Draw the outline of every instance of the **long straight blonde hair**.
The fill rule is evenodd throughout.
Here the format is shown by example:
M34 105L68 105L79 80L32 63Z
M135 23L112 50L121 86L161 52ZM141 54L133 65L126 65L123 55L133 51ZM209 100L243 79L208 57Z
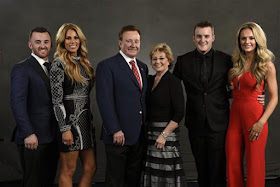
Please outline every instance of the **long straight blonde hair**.
M256 89L257 88L258 88L262 81L264 81L266 77L267 70L267 66L268 62L274 60L274 54L268 49L267 48L267 43L266 36L264 32L260 26L256 23L252 22L248 22L241 25L241 26L237 32L236 36L235 37L235 48L234 50L232 59L233 63L233 67L229 72L229 78L230 88L233 89L233 84L232 82L233 78L238 76L244 73L245 62L246 60L246 55L244 51L242 50L240 42L240 34L243 29L251 29L255 38L256 42L256 44L255 57L250 70L252 74L253 74L257 81Z
M94 82L94 71L88 59L88 52L86 46L86 38L82 31L77 25L70 23L64 23L59 29L56 35L56 51L54 55L54 58L59 60L65 63L66 67L65 70L67 75L71 78L73 84L74 81L85 84L86 83L86 79L81 75L81 71L78 64L75 61L70 53L66 50L64 42L65 42L66 34L68 30L74 30L77 34L79 38L80 42L80 46L77 52L77 54L80 58L80 62L81 64L84 68L86 73L91 79L92 83Z

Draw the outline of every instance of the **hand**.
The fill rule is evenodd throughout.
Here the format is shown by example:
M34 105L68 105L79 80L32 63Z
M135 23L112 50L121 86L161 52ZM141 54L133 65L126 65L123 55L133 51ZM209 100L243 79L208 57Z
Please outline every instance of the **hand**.
M259 122L257 122L248 130L250 131L249 135L249 139L252 141L258 140L261 132L263 128L263 124L262 123L258 121Z
M35 149L36 150L38 146L38 140L36 135L35 134L31 134L31 135L25 138L24 141L25 148L33 150Z
M119 131L115 133L114 132L113 139L113 143L119 145L123 146L125 142L125 138L124 134L121 130Z
M166 141L162 135L159 135L155 143L156 148L161 149L165 146Z
M257 100L258 100L260 104L265 105L265 95L259 95L257 96Z
M65 145L72 146L74 144L73 139L73 135L71 131L72 130L68 130L62 133L62 141Z

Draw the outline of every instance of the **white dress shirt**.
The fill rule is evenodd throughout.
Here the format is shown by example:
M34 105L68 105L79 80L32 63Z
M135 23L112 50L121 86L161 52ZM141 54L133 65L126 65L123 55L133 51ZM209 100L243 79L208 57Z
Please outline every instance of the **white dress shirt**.
M38 61L40 65L47 75L49 75L48 72L48 71L45 65L44 64L46 61L43 59L39 57L33 53L30 54ZM48 58L47 61L48 63Z
M132 69L132 65L131 67L130 61L132 61L132 59L135 63L135 65L140 76L138 77L140 77L141 85L143 85L141 72L140 71L138 66L137 61L135 57L133 58L131 58L126 55L120 50L119 53L120 51L120 53L123 57L127 63L130 68L131 69Z

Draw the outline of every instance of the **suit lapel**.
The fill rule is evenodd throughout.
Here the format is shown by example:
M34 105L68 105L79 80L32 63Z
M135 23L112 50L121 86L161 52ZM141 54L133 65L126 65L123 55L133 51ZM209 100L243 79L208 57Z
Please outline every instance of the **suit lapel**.
M44 70L42 68L38 61L32 56L30 58L29 56L28 62L35 70L39 75L42 79L49 91L50 87L50 83L49 78L46 74Z
M121 68L131 79L137 87L139 87L140 90L139 83L137 81L136 77L135 76L125 60L121 55L122 54L118 54L117 56L119 64ZM139 66L140 72L141 70ZM142 77L142 73L141 71L141 75ZM143 81L143 76L142 79Z
M215 84L216 73L218 72L219 66L219 62L223 62L223 60L219 58L221 57L217 55L216 54L214 49L213 54L213 60L212 69L212 73L208 84L208 88L211 88L211 86L214 82Z

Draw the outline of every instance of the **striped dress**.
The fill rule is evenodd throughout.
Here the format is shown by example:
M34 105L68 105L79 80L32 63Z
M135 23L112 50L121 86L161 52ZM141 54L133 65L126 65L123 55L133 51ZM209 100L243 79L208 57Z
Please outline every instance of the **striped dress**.
M148 187L183 187L187 186L186 179L183 168L182 159L180 155L180 145L178 139L179 128L176 129L168 135L165 145L163 149L159 149L154 145L156 140L160 134L166 127L171 120L179 123L183 117L184 113L184 101L182 87L180 81L168 71L167 71L161 79L156 88L151 91L154 80L154 76L148 78L148 88L150 91L147 96L147 121L148 119L147 128L147 148L145 164L142 174L142 179L141 186Z

